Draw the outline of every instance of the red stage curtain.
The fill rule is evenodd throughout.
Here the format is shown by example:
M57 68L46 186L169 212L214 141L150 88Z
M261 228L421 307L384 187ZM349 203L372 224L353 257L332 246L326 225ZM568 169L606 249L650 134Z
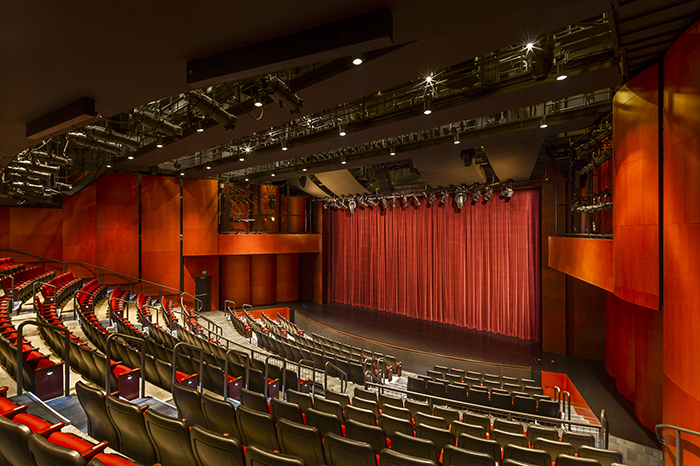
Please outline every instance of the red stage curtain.
M527 339L540 340L539 229L540 194L538 190L517 191L509 203L499 200L497 191L488 204L466 205L460 213L451 201L440 207L436 201L431 207L424 200L419 208L402 208L403 202L385 211L380 207L359 209L352 215L346 210L332 212L332 301L386 311L414 318L445 323Z

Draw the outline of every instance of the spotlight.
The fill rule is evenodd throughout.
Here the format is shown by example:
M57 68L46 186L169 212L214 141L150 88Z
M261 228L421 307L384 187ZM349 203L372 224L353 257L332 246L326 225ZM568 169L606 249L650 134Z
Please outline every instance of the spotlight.
M306 172L307 171L307 167L303 167L302 170L302 171Z
M540 126L538 126L542 129L547 128L548 126L546 119L546 116L542 116L540 120Z
M432 110L428 101L426 99L424 102L424 106L423 113L426 115L430 115L432 112Z
M430 75L426 77L425 82L425 83L430 85L431 83L432 85L433 79L432 75Z
M478 190L477 190L473 196L471 203L472 205L476 205L476 204L479 200L482 194L480 189Z
M163 140L160 136L157 140L156 145L157 148L163 148L164 146Z
M387 199L383 197L382 199L381 197L381 202L384 209L387 209L388 207L388 203Z
M466 201L467 196L463 189L459 189L455 194L455 199L454 197L456 207L461 210L463 208Z
M180 176L185 176L185 172L180 172Z
M505 201L505 202L509 202L511 199L514 193L513 188L509 185L507 185L502 188L501 196L500 194L499 198L501 199Z
M245 156L244 154L240 154L239 157L239 161L243 162L244 160L245 162Z
M109 162L106 164L106 168L112 168L111 162Z
M340 124L342 125L339 125L339 134L341 137L346 136L347 132L346 131L346 127L344 124Z
M484 194L482 201L482 205L486 205L493 193L493 189L490 187L489 187Z
M197 133L201 133L204 132L204 125L202 121L200 120L197 124L196 131Z
M526 44L526 49L528 52L532 51L534 47L534 43L530 42Z
M347 162L345 156L341 157L341 164L346 164Z
M282 139L281 144L281 148L283 151L287 151L288 149L288 143L287 139Z
M447 191L442 191L441 194L441 199L439 205L440 206L444 205L447 201L449 199L449 195Z
M560 81L567 79L568 75L567 77L566 63L562 61L562 62L557 63L557 80Z
M455 145L460 144L460 137L459 133L455 133L454 136L453 142Z
M264 103L264 96L262 91L258 91L256 94L256 96L254 102L254 106L257 107L262 107Z
M249 178L245 178L244 181L248 182L249 180Z
M362 55L355 55L353 58L352 63L357 66L361 65L363 62L364 61Z
M417 195L416 196L414 193L413 198L416 208L420 206L421 204L421 203Z
M275 173L271 173L271 175L269 176L274 177L275 175Z
M392 199L392 207L395 208L397 207L397 199L398 198L394 197Z
M134 158L134 156L130 156L132 155L128 156L128 160L133 160Z
M234 129L237 123L237 117L224 110L219 103L204 93L197 91L193 91L188 94L188 102L192 105L201 113L206 117L213 119L223 126L226 130L230 130ZM155 129L160 131L160 127Z
M408 196L404 195L402 199L403 199L403 203L405 209L406 208L409 206L410 202Z
M209 165L207 165L206 168L208 170L210 170L212 167Z
M396 154L396 150L394 146L390 146L390 152L389 152L391 156L395 156Z
M428 205L431 206L432 206L436 199L436 193L432 192L434 193L431 193L429 198L428 201Z

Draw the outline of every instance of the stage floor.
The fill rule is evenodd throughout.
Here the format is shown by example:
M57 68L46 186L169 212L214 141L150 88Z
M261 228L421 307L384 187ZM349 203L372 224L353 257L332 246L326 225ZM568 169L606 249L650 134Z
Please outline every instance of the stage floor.
M531 366L534 380L541 381L541 371L566 373L598 418L604 408L610 418L610 434L638 444L659 448L655 435L641 424L634 415L634 404L622 397L615 387L615 380L606 373L602 362L542 352L541 343L433 322L419 320L384 312L335 303L321 305L309 302L278 303L273 306L258 306L254 309L285 306L297 311L315 322L352 335L378 342L426 352L499 363Z

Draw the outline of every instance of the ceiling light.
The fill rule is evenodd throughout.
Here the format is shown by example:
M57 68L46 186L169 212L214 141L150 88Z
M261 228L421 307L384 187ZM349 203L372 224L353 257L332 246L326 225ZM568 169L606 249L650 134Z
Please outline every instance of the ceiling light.
M539 127L543 129L548 127L547 121L546 120L546 116L542 116L540 120L540 125Z
M276 175L273 173L271 173L271 177L274 177Z
M207 165L206 168L208 170L210 170L212 167L209 165Z
M112 168L112 166L110 162L109 161L106 165L106 168Z
M133 160L134 158L134 156L130 156L132 155L128 156L128 160Z
M347 132L346 133L346 128L344 124L340 124L342 125L339 125L339 134L342 138L342 136L346 136Z
M390 152L389 152L391 156L395 156L396 154L396 150L394 146L390 146Z
M471 204L474 205L477 203L481 196L481 190L477 190L475 194L473 196L473 200L472 198Z
M424 102L424 106L423 113L426 115L430 115L432 112L430 105L427 100L425 101Z
M456 144L460 144L460 137L459 133L455 133L453 142L456 146Z
M305 167L301 169L303 170L302 171L306 172L307 170L307 168Z
M264 98L263 93L259 91L259 92L256 93L256 95L254 103L255 107L262 107L264 103Z
M461 210L463 208L467 198L467 196L463 189L459 189L455 194L455 199L454 197L455 203L457 208Z
M158 137L156 143L156 147L158 148L162 148L164 147L163 140L161 137Z
M180 172L180 176L185 176L185 172Z
M565 62L561 62L557 63L557 80L560 81L567 79L567 75L566 64Z
M530 42L531 43L527 43L526 46L527 51L532 51L534 47L534 43Z
M283 151L287 151L288 149L288 144L287 139L282 139L281 144L281 148Z
M431 84L433 80L433 79L432 75L428 75L430 76L427 76L425 80L426 84Z
M253 149L249 146L246 146L245 149L244 149L246 153L250 153L252 150Z
M341 164L346 164L347 162L345 157L344 155L341 159Z
M362 56L360 55L355 55L353 58L352 63L357 66L361 65L363 62L364 61Z
M204 132L204 125L202 121L201 120L197 122L196 131L197 133L201 133Z

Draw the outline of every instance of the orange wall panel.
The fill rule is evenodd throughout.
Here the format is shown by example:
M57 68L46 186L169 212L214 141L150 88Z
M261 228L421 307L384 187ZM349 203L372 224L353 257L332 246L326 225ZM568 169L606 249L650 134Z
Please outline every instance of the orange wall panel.
M154 282L177 289L180 287L180 182L178 178L154 176L142 176L142 279Z
M677 40L665 56L664 66L664 245L663 388L664 400L662 422L700 431L700 374L697 369L700 364L700 354L697 350L697 343L700 332L700 288L693 278L695 269L700 260L700 154L700 21ZM684 464L700 464L699 454L700 442L693 438L694 446L685 453Z
M198 179L199 180L184 179L183 184L183 252L184 256L213 255L219 254L218 247L218 181Z
M251 304L250 286L251 272L251 256L238 255L236 256L221 256L221 307L224 308L224 300L230 300L235 302L237 308L239 308L244 304Z
M282 302L295 301L299 299L299 262L300 264L299 254L278 254L276 257L276 298L277 302Z
M549 267L555 269L608 291L613 291L612 257L613 253L613 241L581 238L559 237L549 236Z
M95 265L121 273L135 277L139 276L139 262L138 245L139 241L138 192L138 175L110 173L104 176L96 182L96 244Z
M250 279L251 287L251 305L262 305L276 303L276 257L272 254L259 254L251 256L251 275Z
M321 246L321 235L315 234L278 234L242 235L219 235L218 240L219 255L277 254L298 253L309 253L320 252Z
M185 270L185 280L184 278L185 291L195 297L196 286L195 281L198 277L202 276L201 271L206 270L208 276L211 276L210 293L209 299L210 303L209 309L203 309L204 311L215 310L219 308L219 256L193 256L184 258Z
M603 289L572 277L567 277L567 297L566 301L567 311L567 332L566 336L567 350L567 355L601 361L605 361L605 329L600 325L605 319L606 296L610 293Z
M658 64L641 73L620 89L613 100L613 153L614 199L613 224L615 239L613 246L613 262L614 292L616 296L642 306L658 309L659 282L658 255Z
M9 242L10 248L58 260L62 260L62 211L58 209L36 208L11 208L9 214L9 223L10 227ZM16 261L24 260L16 254L12 254Z
M0 248L5 248L9 247L9 239L10 227L9 220L10 216L8 207L0 207ZM0 253L3 257L7 257L11 254Z

